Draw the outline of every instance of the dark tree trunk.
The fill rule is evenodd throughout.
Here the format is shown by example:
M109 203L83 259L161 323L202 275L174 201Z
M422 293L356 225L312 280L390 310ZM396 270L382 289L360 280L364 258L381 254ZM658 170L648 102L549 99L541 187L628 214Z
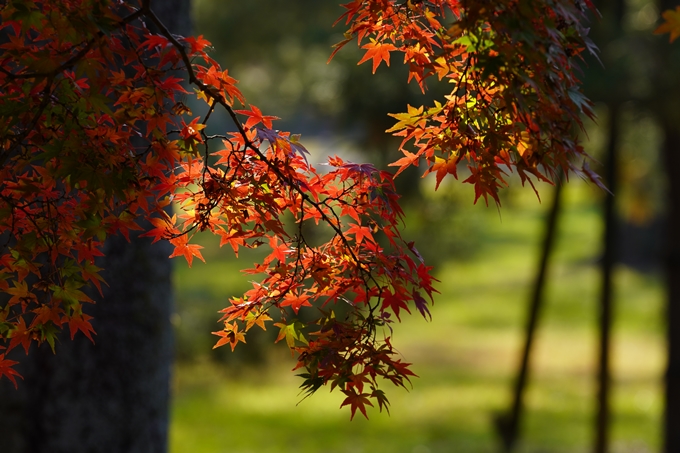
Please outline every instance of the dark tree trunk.
M619 53L612 51L614 42L618 42L623 34L623 21L626 11L626 2L622 0L600 0L595 3L602 14L601 18L594 19L594 39L602 50L602 65L598 62L594 62L593 70L590 74L596 80L590 80L591 92L595 99L606 103L609 113L607 134L608 142L602 171L605 183L610 191L605 197L603 205L604 230L602 238L601 283L598 311L598 330L599 334L596 385L596 395L594 424L594 435L592 451L596 453L606 453L610 450L611 398L611 334L614 308L613 293L613 271L616 260L616 226L615 203L617 191L617 156L619 145L619 134L620 113L624 100L629 98L629 70L626 62Z
M607 453L609 449L609 437L611 413L610 403L611 385L611 332L613 313L613 284L612 280L614 265L616 261L616 239L615 194L617 190L617 162L620 114L620 104L615 101L608 104L609 110L608 142L605 167L604 171L605 181L610 191L605 197L604 206L604 217L603 252L601 266L602 277L599 310L599 348L597 382L597 393L594 452L599 453Z
M129 243L120 236L109 239L105 248L106 257L96 264L105 269L104 276L109 286L103 287L104 297L96 295L97 304L85 308L94 317L93 325L97 333L94 345L80 333L72 342L66 331L57 345L56 355L47 347L32 350L28 357L21 353L16 357L22 362L19 370L24 377L17 390L5 379L0 382L0 452L5 453L110 453L150 453L167 451L167 443L170 371L172 355L172 340L170 320L172 302L170 248L168 243L151 244L149 238L135 239ZM190 29L189 0L165 0L152 2L152 8L174 33L187 34Z
M168 413L169 381L172 349L170 324L171 292L169 249L167 243L150 245L148 238L128 242L118 236L107 242L106 257L100 264L106 269L104 276L111 286L104 289L104 296L88 312L94 316L93 326L97 332L94 345L80 333L72 342L65 334L57 346L57 354L53 354L46 344L38 350L33 349L28 357L21 357L23 379L17 392L5 379L2 383L0 402L0 438L9 443L2 449L2 453L79 452L166 452Z
M668 353L665 377L665 398L663 452L668 453L680 453L680 107L680 48L677 41L672 44L668 43L667 35L658 38L657 50L657 78L654 84L657 89L654 105L655 112L662 127L664 138L662 153L667 180L667 211L664 265L667 289L667 305L666 309ZM678 3L674 0L660 0L659 10L675 9Z
M530 298L525 329L525 339L513 391L513 401L508 412L499 416L496 420L496 430L501 440L503 452L509 453L513 451L520 437L521 423L524 410L524 397L530 374L530 364L536 330L537 330L544 301L543 293L548 272L550 258L553 251L561 203L562 180L556 183L554 191L552 204L547 217L545 233L542 246L540 259Z
M667 173L669 194L668 199L666 252L665 263L667 290L667 333L668 349L667 368L665 378L664 448L665 453L673 453L680 452L680 233L680 131L677 126L666 123L664 127L665 136L664 151L665 164Z

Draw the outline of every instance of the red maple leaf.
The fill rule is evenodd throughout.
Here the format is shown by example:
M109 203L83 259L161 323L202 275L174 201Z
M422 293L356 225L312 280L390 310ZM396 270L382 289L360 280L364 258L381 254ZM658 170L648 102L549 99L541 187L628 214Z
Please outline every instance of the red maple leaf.
M15 370L11 367L18 363L18 362L11 360L5 359L5 354L0 354L0 377L5 376L13 383L16 390L17 384L15 377L22 378L20 374Z
M405 301L405 297L407 293L403 291L396 291L394 295L389 291L384 295L381 310L385 311L384 310L389 307L394 313L400 321L400 310L403 309L409 313L411 313Z
M257 124L262 123L266 128L271 129L272 127L272 121L280 118L275 116L271 116L263 115L259 108L255 106L251 105L251 110L235 110L236 113L242 114L248 117L244 127L247 129L251 128Z
M363 393L359 394L352 390L342 390L348 396L342 403L340 407L342 407L346 405L350 405L351 411L351 416L350 420L352 420L354 416L357 409L359 409L364 416L364 417L368 419L366 411L366 405L373 406L373 405L368 398L371 394Z

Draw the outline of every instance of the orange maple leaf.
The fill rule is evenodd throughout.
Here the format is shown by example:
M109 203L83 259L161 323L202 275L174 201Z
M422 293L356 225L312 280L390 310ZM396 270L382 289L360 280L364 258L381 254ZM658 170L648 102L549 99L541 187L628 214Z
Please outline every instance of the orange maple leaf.
M71 338L72 340L79 329L93 344L92 332L96 334L89 320L94 318L86 314L79 315L73 315L68 321Z
M372 71L374 74L382 61L385 61L388 67L390 64L390 51L394 51L398 49L393 45L389 43L385 44L371 40L373 41L362 46L363 49L368 49L366 53L358 63L359 65L372 58L373 60L373 67Z
M7 346L7 351L11 351L15 347L20 344L22 345L27 355L29 350L33 336L32 330L27 327L23 318L20 315L18 322L16 322L14 328L9 335L10 339L10 343L8 347Z
M290 306L296 314L298 313L300 308L304 306L311 306L313 305L309 302L310 296L305 294L299 295L293 292L287 292L283 300L280 305L282 307L286 306Z
M350 227L346 232L346 234L354 234L355 236L356 243L359 244L365 239L375 243L375 239L373 237L371 230L367 227L361 226L353 223L349 223Z
M220 337L221 337L213 347L213 349L217 348L226 344L230 344L231 349L234 350L239 341L246 343L245 337L244 333L238 331L238 326L235 324L225 324L224 330L211 333Z
M660 25L654 32L654 34L659 34L670 33L670 41L671 43L680 36L680 6L678 6L675 11L671 10L668 10L662 13L662 17L666 21Z
M179 232L174 228L174 224L176 220L176 215L171 219L153 217L146 219L155 226L151 229L141 234L140 233L140 237L152 237L153 239L152 244L162 239L169 237L171 235Z
M457 159L455 156L447 159L444 159L439 157L435 157L435 162L430 169L429 168L427 173L436 171L436 183L435 190L437 190L441 182L446 175L450 174L457 178Z
M185 234L178 237L171 239L170 243L176 247L173 252L170 256L170 258L178 256L184 256L188 263L189 267L193 266L192 265L194 255L195 256L205 263L205 260L202 256L200 251L203 247L197 244L188 244L188 238Z
M403 154L406 156L394 162L389 164L388 166L398 166L400 167L394 176L397 176L403 171L407 168L412 165L414 166L418 166L420 157L420 153L417 154L411 153L409 151L402 149Z

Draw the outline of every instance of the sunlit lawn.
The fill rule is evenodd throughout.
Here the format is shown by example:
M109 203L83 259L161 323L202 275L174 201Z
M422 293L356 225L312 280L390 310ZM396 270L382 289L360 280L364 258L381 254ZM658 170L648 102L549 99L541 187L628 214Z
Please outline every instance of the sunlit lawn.
M440 295L436 299L431 323L413 315L395 328L394 343L419 376L410 392L386 386L391 403L391 415L371 410L368 422L360 417L350 422L348 409L338 409L343 396L324 390L297 405L299 380L290 372L293 362L283 344L274 348L267 367L250 367L246 365L217 366L207 353L192 363L182 362L176 366L171 429L171 452L198 452L341 452L470 453L499 451L492 417L509 406L512 381L522 339L522 326L542 232L542 218L548 204L539 205L527 191L516 195L500 210L478 206L469 208L486 226L480 251L467 260L447 259L438 269ZM560 227L558 248L549 279L545 309L537 341L519 452L590 452L595 402L596 323L598 286L597 261L601 228L592 188L579 183L566 188L566 209ZM662 292L658 276L641 274L621 266L616 273L616 316L614 353L613 453L654 452L659 447L663 353L661 318ZM251 264L225 260L212 248L206 251L209 264L195 264L192 270L177 266L178 314L175 321L203 340L207 352L213 340L207 330L218 326L192 325L193 311L207 309L213 312L227 304L227 297L243 289L244 279L238 275L239 266Z

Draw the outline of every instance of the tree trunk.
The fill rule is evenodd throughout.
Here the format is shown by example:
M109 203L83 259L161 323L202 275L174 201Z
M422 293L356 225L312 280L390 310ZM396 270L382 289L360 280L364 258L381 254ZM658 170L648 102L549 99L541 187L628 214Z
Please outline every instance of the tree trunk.
M2 449L3 453L78 452L166 452L170 366L172 353L171 330L169 325L171 293L169 250L168 243L150 245L149 239L135 239L130 243L117 236L107 242L105 259L99 264L106 269L104 276L110 286L104 289L104 296L89 311L97 334L94 345L79 333L72 342L65 331L54 355L46 344L38 350L32 350L28 357L21 357L23 379L17 392L7 380L2 381L0 401L0 438L9 444Z
M680 237L678 233L680 229L680 131L678 127L680 119L680 78L680 50L677 41L670 45L666 34L658 39L656 60L658 65L655 84L657 90L654 104L655 112L663 131L664 139L662 152L667 181L667 199L665 251L664 262L667 293L666 319L667 323L667 366L665 376L665 395L663 451L667 453L680 452ZM674 0L660 0L659 10L675 9L678 3Z
M525 340L514 385L513 400L508 412L497 417L495 421L496 429L501 441L502 451L509 453L513 451L520 436L521 421L524 410L524 397L529 378L531 357L535 334L537 330L544 301L543 293L548 272L550 258L553 250L561 204L562 180L556 182L553 194L553 201L547 217L545 233L542 245L540 259L530 298L525 329Z
M105 256L97 265L105 269L103 275L109 286L103 286L103 297L94 294L97 304L84 308L94 317L93 325L97 333L94 345L79 332L72 342L66 331L57 345L57 353L53 354L47 345L24 356L22 351L17 357L22 363L18 369L24 378L17 391L6 379L0 381L0 436L2 453L92 453L150 453L167 451L167 443L170 371L172 355L172 340L170 320L172 302L170 245L164 242L151 245L151 239L131 237L130 244L123 237L113 237L106 243ZM152 3L152 8L174 33L186 34L190 31L189 0L166 0ZM18 348L11 353L20 353Z
M667 312L666 317L668 321L667 330L668 352L665 380L664 446L664 452L669 453L680 452L680 237L678 233L680 229L680 133L675 125L664 124L664 130L665 134L664 157L667 174L669 195L668 199L666 253L665 262L667 293Z
M618 101L608 102L609 112L608 141L604 174L606 183L611 193L606 194L604 205L604 216L603 253L601 265L601 288L599 308L599 348L597 382L597 391L594 453L607 453L609 449L609 439L611 412L610 402L611 386L611 332L613 313L613 284L612 280L614 265L616 261L616 246L617 242L616 231L615 200L614 195L617 191L617 161L620 114L620 105Z

